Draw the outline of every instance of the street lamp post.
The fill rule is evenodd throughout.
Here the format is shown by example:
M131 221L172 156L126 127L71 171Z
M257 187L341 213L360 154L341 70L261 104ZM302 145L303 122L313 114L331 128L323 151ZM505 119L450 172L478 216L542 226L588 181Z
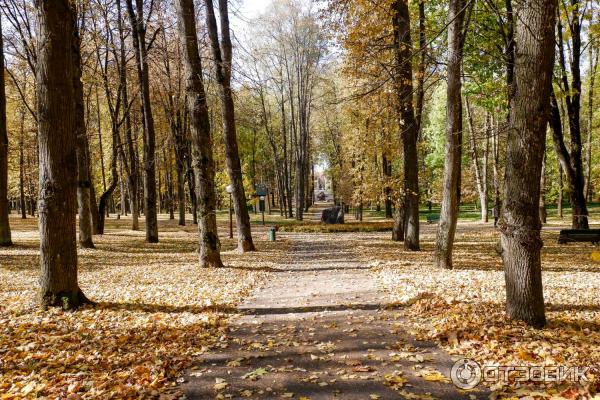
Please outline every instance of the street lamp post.
M259 198L260 200L260 204L259 202L261 212L262 214L262 224L264 227L265 223L265 219L264 217L265 211L265 196L260 196Z
M229 238L232 239L233 237L233 232L232 211L232 197L233 187L231 184L226 187L226 190L229 195Z

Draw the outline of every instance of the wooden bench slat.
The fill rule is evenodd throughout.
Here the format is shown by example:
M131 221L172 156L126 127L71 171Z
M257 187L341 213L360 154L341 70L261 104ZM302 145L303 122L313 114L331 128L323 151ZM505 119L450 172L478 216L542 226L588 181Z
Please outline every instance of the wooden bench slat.
M591 242L595 244L600 243L600 229L581 230L573 229L565 229L560 231L558 241L559 244L562 244L570 242Z

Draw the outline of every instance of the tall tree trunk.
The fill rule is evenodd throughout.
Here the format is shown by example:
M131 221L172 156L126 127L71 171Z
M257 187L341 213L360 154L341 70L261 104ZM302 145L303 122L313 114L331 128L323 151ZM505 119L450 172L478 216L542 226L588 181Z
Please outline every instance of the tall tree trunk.
M178 209L178 225L182 226L186 226L186 205L185 182L185 174L184 169L182 163L181 167L177 166L177 187Z
M571 41L571 58L570 63L571 81L570 85L567 75L567 69L563 46L562 24L559 17L557 28L558 36L559 64L562 72L561 81L565 97L570 137L570 154L563 142L555 145L564 154L559 154L559 158L568 159L569 163L562 166L566 173L569 185L572 210L572 229L589 229L587 204L584 189L584 176L582 160L582 152L580 118L581 104L581 79L580 70L581 48L580 0L570 0L571 15L569 22ZM554 130L553 140L564 142L564 136L562 131Z
M539 206L540 220L541 224L545 224L547 221L547 213L545 203L546 205L546 158L545 143L544 139L544 152L542 164L540 187L540 199Z
M230 35L228 7L227 0L219 0L219 6L221 37L220 43L214 8L212 0L205 0L207 27L212 48L212 52L215 62L216 76L219 87L219 94L221 101L225 149L227 168L230 181L233 187L232 195L238 233L238 250L242 252L254 251L255 247L252 239L250 221L247 208L237 141L234 105L231 86L232 56L232 45Z
M598 50L594 51L595 47L593 43L589 43L589 60L590 64L589 73L588 107L587 139L586 142L586 175L584 192L587 201L592 201L593 186L591 181L592 161L592 149L593 111L594 88L595 78L598 62Z
M467 121L469 129L469 138L472 167L475 177L475 181L480 200L481 218L481 222L485 223L488 222L487 186L487 146L484 152L484 163L483 168L480 168L479 161L479 156L477 151L477 147L474 124L470 104L467 96L464 96L464 100L467 117ZM486 136L486 144L489 139L489 118L486 114L486 124L485 128Z
M384 199L385 207L385 214L386 218L393 218L392 208L391 189L389 182L391 180L392 172L392 165L391 160L388 159L387 154L383 151L382 158L382 165L383 173L385 181L384 188L384 193L385 201Z
M73 74L73 88L75 107L75 124L77 168L78 185L77 186L77 195L79 222L79 246L82 248L95 248L92 237L93 235L90 194L91 183L90 170L90 159L88 151L88 142L85 118L83 87L81 80L82 74L80 45L81 41L79 30L76 22L73 31L72 52Z
M147 56L146 29L143 12L143 0L136 0L136 7L134 11L132 0L126 0L129 17L133 32L132 36L134 44L138 76L140 87L140 92L143 114L143 134L144 179L146 240L149 243L158 243L159 239L158 234L158 224L157 211L155 149L155 130L151 104L149 81L149 72Z
M557 202L557 216L562 219L563 217L563 192L564 188L563 175L563 170L560 162L560 160L558 164L559 176L559 185L558 183L559 188Z
M418 6L419 24L419 59L418 70L416 80L417 80L416 101L416 120L418 135L421 136L422 128L422 118L425 92L424 88L426 65L427 50L426 31L425 24L426 20L424 0L419 0Z
M77 171L75 113L73 86L72 44L76 22L75 13L69 0L36 1L37 14L38 62L37 67L38 101L39 157L40 161L39 214L41 276L40 281L40 300L43 306L61 306L68 309L76 308L87 300L79 288L77 274L76 209L77 176L73 171Z
M587 208L584 196L583 185L583 180L578 178L576 168L573 168L572 152L569 153L564 142L564 135L562 129L561 117L559 107L553 91L551 94L551 125L553 136L554 147L561 165L561 168L565 173L569 187L569 194L572 210L572 225L573 229L588 229L587 220L587 212Z
M551 88L554 57L554 31L556 16L556 0L533 0L526 3L519 2L516 9L515 28L516 34L514 95L510 112L510 128L508 132L504 196L505 202L500 223L502 254L505 272L507 299L506 307L509 318L523 321L535 327L545 326L544 303L542 285L540 250L543 244L540 234L539 201L541 169L549 110L549 99Z
M492 123L495 127L495 132L492 137L492 159L493 177L494 199L494 206L499 210L501 205L500 194L500 165L499 161L500 141L500 128L498 119L494 125L493 121L493 115L492 118Z
M452 269L452 252L458 216L460 197L462 142L462 83L461 76L462 58L464 38L463 27L465 16L465 0L450 0L448 16L448 49L447 72L447 105L445 159L443 182L443 189L440 219L437 232L435 257L437 266L441 268Z
M5 90L4 67L4 58L1 20L0 23L0 111L0 246L8 246L12 245L10 225L9 224L8 186L8 147L9 145L7 133L6 118L6 103Z
M394 40L396 71L394 82L396 88L398 113L404 152L404 180L405 236L404 245L405 249L414 251L419 250L419 197L417 139L418 133L413 104L412 65L410 61L412 56L412 43L410 35L410 17L407 0L394 0L392 7L393 14L392 23L394 31Z
M20 128L19 151L19 182L20 200L20 204L21 218L26 220L27 216L27 211L25 194L24 163L24 139L25 131L24 127L25 117L25 112L26 111L22 110L20 116Z
M132 136L132 126L127 84L127 61L125 49L125 42L124 29L122 21L122 11L121 0L116 1L118 13L117 20L119 34L120 52L120 61L121 67L119 76L122 93L122 100L124 105L125 119L125 139L127 146L127 158L124 157L124 163L128 166L127 171L127 181L128 185L130 210L132 218L131 230L139 230L139 205L138 196L139 192L137 150L137 139L135 142Z
M186 88L188 105L190 116L193 147L193 163L196 180L196 186L200 217L199 230L200 252L200 263L202 267L223 267L220 255L220 244L218 236L215 210L216 198L214 180L215 172L208 110L202 77L202 65L199 53L193 0L178 0L177 6L180 36L184 50L186 67Z

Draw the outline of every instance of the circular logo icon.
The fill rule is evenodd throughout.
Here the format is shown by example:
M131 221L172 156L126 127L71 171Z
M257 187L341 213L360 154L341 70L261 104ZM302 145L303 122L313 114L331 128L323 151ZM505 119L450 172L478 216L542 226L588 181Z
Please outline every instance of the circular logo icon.
M472 389L480 383L482 376L482 371L480 365L475 361L467 359L461 359L456 361L451 370L451 379L454 385L461 389Z

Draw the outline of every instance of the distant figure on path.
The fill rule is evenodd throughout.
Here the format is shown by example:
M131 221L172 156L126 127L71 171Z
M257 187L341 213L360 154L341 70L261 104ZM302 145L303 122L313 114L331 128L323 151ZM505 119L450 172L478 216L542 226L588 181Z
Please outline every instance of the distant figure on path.
M492 211L494 220L494 227L497 227L497 224L499 216L499 205L496 203L494 206Z

